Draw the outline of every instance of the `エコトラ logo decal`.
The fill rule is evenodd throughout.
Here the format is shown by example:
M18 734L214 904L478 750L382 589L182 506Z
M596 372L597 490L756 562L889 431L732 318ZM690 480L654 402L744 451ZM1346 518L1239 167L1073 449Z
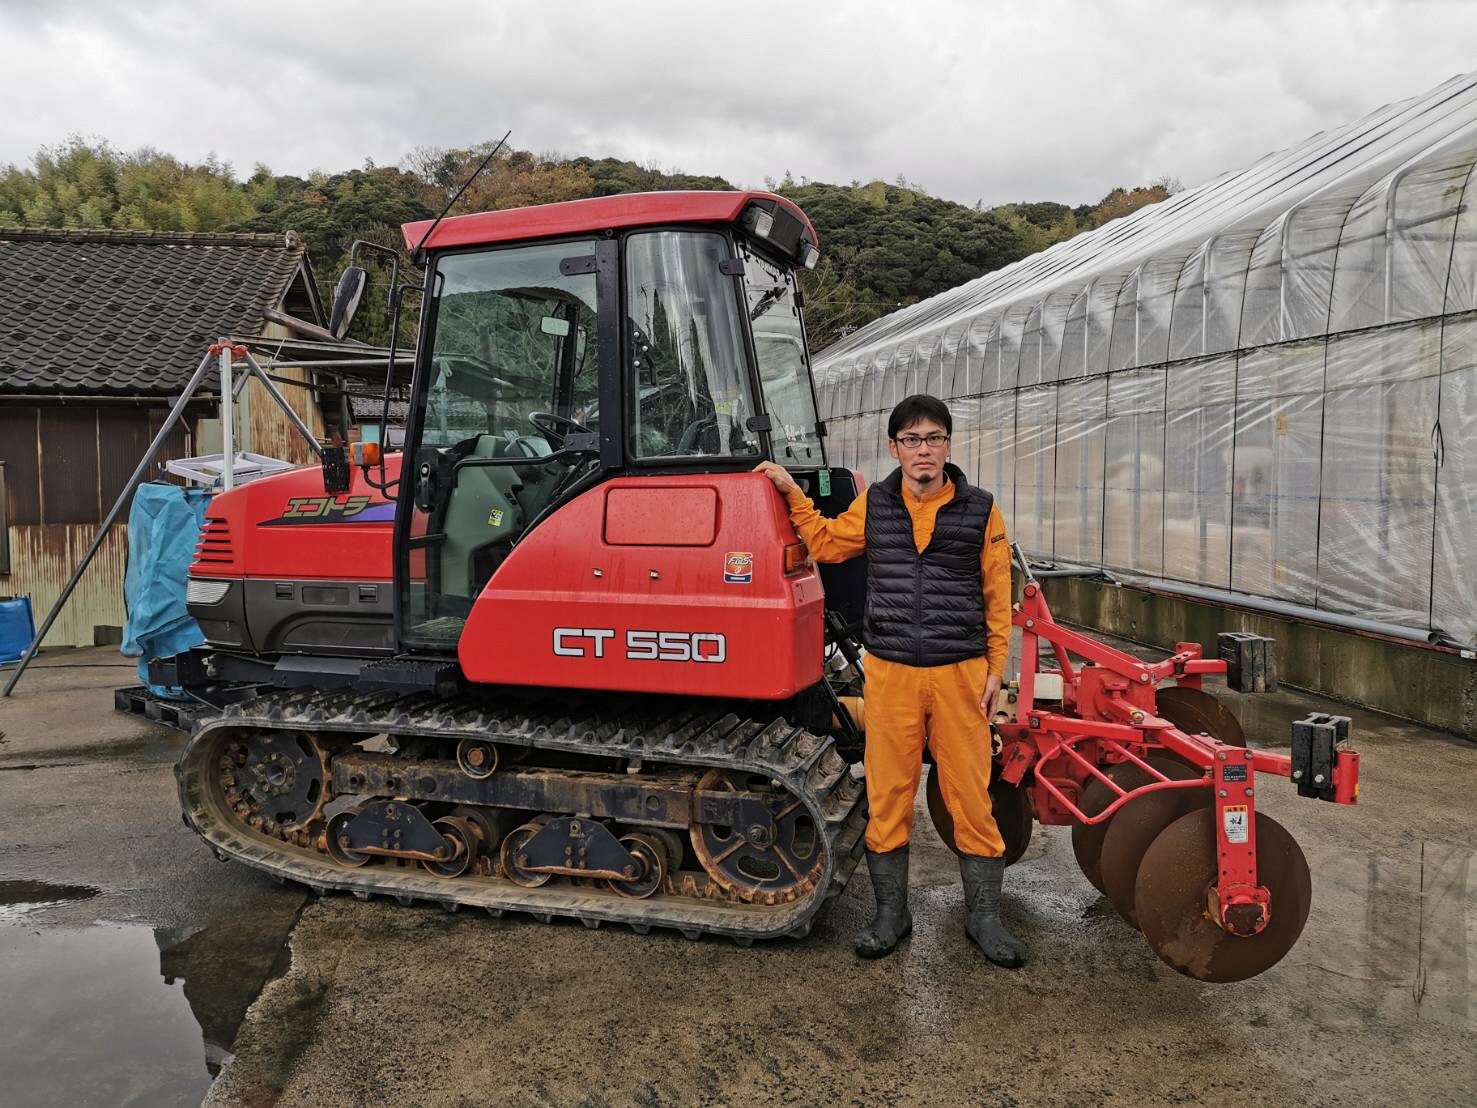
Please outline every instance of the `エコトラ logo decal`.
M324 496L292 497L288 499L280 516L263 521L261 526L274 526L298 524L320 524L390 522L394 519L395 505L387 501L375 501L368 495L352 495L342 497Z

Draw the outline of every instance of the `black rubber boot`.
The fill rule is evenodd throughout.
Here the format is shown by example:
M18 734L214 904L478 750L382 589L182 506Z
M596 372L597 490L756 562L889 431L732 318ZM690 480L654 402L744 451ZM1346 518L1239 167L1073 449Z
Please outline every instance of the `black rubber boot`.
M1006 968L1019 968L1025 964L1025 948L1003 925L1000 915L1000 901L1005 865L1004 857L986 857L961 854L959 858L966 902L966 931L993 964Z
M884 853L867 852L866 857L876 900L876 910L872 921L856 942L855 951L862 958L875 959L891 953L900 939L909 934L912 927L912 919L907 907L908 883L908 846Z

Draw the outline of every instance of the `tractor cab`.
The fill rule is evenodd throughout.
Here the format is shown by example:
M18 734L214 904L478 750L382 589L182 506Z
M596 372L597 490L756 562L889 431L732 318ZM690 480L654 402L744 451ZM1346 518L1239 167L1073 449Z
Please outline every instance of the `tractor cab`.
M424 247L424 301L404 448L395 545L399 640L404 649L444 651L456 647L478 595L520 542L572 499L615 476L744 473L765 457L802 472L825 466L794 269L817 260L816 233L798 207L775 195L745 192L620 196L460 217L405 227L407 245Z

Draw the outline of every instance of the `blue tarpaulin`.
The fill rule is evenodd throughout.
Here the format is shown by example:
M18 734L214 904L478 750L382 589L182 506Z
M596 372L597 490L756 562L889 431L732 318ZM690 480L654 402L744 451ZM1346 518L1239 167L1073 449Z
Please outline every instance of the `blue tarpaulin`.
M124 588L128 617L121 653L138 659L140 678L148 684L147 664L150 659L175 655L203 642L205 637L186 609L188 568L192 560L209 495L208 491L161 483L145 483L136 490L129 517L129 556ZM183 690L150 684L149 688L156 696L182 698Z

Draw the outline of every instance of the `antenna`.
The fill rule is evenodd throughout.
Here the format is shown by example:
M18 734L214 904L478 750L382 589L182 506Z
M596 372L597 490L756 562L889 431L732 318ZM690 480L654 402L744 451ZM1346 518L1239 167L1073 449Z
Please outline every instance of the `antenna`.
M366 481L375 489L384 491L396 483L388 480L384 455L388 444L390 403L395 371L400 315L402 287L397 283L392 270L391 297L392 318L389 351L380 422L380 453L378 482L369 477L369 464L363 466ZM436 228L474 180L478 177L506 143L511 134L510 128L447 203L424 234L412 253L412 263L424 266L423 248Z
M413 251L412 258L418 266L423 263L422 249L440 223L470 185L483 171L506 143L511 134L510 128L477 168L466 180L448 202L427 230Z

